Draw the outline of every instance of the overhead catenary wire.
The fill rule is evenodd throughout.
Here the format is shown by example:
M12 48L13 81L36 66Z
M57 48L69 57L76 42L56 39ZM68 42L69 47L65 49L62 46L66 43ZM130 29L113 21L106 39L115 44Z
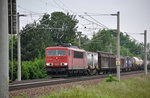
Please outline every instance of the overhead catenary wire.
M24 32L21 33L23 33L28 32L33 29L36 25L30 28L30 26L28 26ZM47 19L46 19L40 22L42 23L49 19L48 17ZM41 17L39 18L34 22L41 20L39 19L43 18ZM29 28L29 29L28 30L28 28Z
M144 35L141 33L132 33L128 34L130 33L124 32L126 34L137 42L140 43L142 42L140 42L132 36L130 34L137 34Z
M107 14L95 13L85 12L87 13L91 16L115 16L117 14ZM82 16L87 16L83 14Z
M102 28L104 27L102 26L101 25L90 20L85 18L85 17L79 15L79 17L88 21L97 25Z
M68 13L69 11L62 7L54 0L53 0L56 5L64 11Z
M87 41L84 45L85 45L89 43L97 42L101 42L101 40L97 41L94 41L100 38L105 37L105 35L101 35L103 36L100 36L92 40Z
M37 15L38 17L43 15L47 13L33 13L25 11L19 10L17 11L20 13L22 13L28 16L30 16L32 13L32 16L36 17Z
M79 15L73 11L69 8L60 0L59 1L61 4L61 5L58 3L58 0L56 1L57 0L53 0L53 1L57 6L58 7L64 11L68 13L69 12L70 12L76 15L77 17L78 15L81 19L80 15ZM20 8L26 11L30 12L30 15L37 15L35 14L39 15L38 14L40 15L41 14L41 15L45 13L39 13L38 13L27 9L19 6ZM92 23L93 24L94 24L100 27L99 29L101 29L105 27L101 25L99 25L99 24L87 19L84 19L85 20ZM49 4L49 2L45 1L42 0L42 2L46 3L44 4ZM27 32L34 28L33 26L32 28L31 28L28 30L25 31ZM96 28L94 28L90 30L95 30L99 28L94 29ZM83 27L82 23L79 22L79 25L80 23ZM63 5L63 7L61 6L62 5ZM83 19L83 17L81 18ZM84 30L83 28L82 30ZM31 14L31 13L32 13L33 14ZM85 26L84 25L84 27L85 27ZM105 28L106 30L106 27Z
M23 10L27 11L31 13L38 14L44 14L42 13L35 12L25 8L20 6L19 4L18 7L19 8Z
M59 2L71 12L74 14L76 13L73 11L68 7L60 0L58 0Z
M30 12L30 16L33 12L33 14L46 14L44 13L37 13L22 7L18 6L20 8L26 11ZM56 5L64 11L66 12L70 12L69 11L62 7L54 0L53 0ZM31 28L25 31L27 32L34 28L33 26L32 28ZM40 23L42 23L48 20L47 18L46 20L44 20ZM41 0L41 1L46 3L49 4L48 2ZM37 22L40 18L37 20L36 20ZM47 28L47 29L51 29L49 28ZM65 6L64 3L63 5ZM62 2L61 1L61 3L62 3ZM70 9L70 11L71 11L71 10ZM46 28L45 28L45 29L46 29Z
M48 5L56 7L58 6L53 5L53 4L48 2L44 0L38 0L43 3L47 6Z
M20 6L19 4L18 7L19 8L24 10L24 12L29 13L25 15L30 16L32 21L33 21L33 16L31 15L40 15L40 17L36 20L34 20L34 22L38 22L43 16L43 15L47 13L39 13L32 11ZM28 30L29 27L31 29L29 25L27 28L26 26L26 30ZM22 33L23 33L23 32L22 31Z
M109 28L98 21L85 12L85 14L96 22L100 24L103 28L108 29L109 29Z
M73 11L69 8L60 0L58 0L62 5L68 9L67 12L71 11L70 12L74 14L75 14L75 15L80 17L81 19L81 15L79 15L75 12ZM99 22L95 20L97 22L101 25L98 26L103 25L100 27L107 29L109 28ZM60 5L54 0L53 0L61 9L66 11L65 8L60 7ZM91 22L97 25L97 23L90 21ZM82 25L84 24L79 23ZM68 11L68 10L69 10L70 11Z
M60 6L60 4L59 5L58 0L57 1L55 0L52 1L56 4L57 7L68 13L69 12L70 12L76 15L77 16L79 15L73 11L69 8L60 0L59 1L61 4ZM19 8L24 10L30 13L27 14L30 15L30 16L33 21L33 15L42 15L46 13L38 13L30 10L22 7L20 6L18 6ZM39 0L42 2L46 4L49 4L49 2L43 0ZM79 24L83 25L82 24L82 23L79 22ZM63 7L61 6L62 4L63 5ZM103 28L102 25L101 28ZM86 21L87 21L87 20L86 19ZM89 21L88 20L88 22L89 22ZM94 22L94 24L95 24L95 23ZM34 28L34 27L33 26L33 28ZM32 28L31 27L31 29L32 29ZM91 30L92 30L92 29L91 28ZM93 30L94 30L94 29L93 28Z

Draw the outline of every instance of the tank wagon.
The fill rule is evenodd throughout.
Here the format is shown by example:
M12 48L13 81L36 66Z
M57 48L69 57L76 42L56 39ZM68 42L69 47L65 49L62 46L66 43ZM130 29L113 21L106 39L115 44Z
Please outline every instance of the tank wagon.
M133 57L132 60L132 69L134 70L138 70L142 69L143 61L140 57Z
M88 72L88 74L92 74L90 75L96 74L99 69L98 66L98 53L94 52L91 52L87 51L86 54L86 68Z

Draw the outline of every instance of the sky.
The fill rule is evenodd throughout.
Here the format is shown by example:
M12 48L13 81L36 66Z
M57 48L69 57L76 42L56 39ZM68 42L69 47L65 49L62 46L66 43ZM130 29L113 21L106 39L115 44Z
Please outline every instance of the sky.
M20 24L21 28L25 26L26 24L31 23L36 20L37 21L41 18L44 13L48 13L49 14L55 11L60 11L65 13L69 12L71 14L76 15L76 17L79 21L78 25L78 31L80 31L84 34L88 36L90 38L92 38L92 35L100 29L103 29L104 27L99 25L102 24L105 26L110 29L116 29L117 27L117 17L115 16L110 16L110 14L116 14L118 10L120 13L120 31L124 33L125 32L129 34L132 40L134 38L139 43L144 42L144 36L139 34L140 33L144 33L144 30L147 30L147 42L150 42L150 0L17 0L17 11L21 14L25 14L28 16L24 17L20 17ZM78 16L82 16L82 18L80 17Z

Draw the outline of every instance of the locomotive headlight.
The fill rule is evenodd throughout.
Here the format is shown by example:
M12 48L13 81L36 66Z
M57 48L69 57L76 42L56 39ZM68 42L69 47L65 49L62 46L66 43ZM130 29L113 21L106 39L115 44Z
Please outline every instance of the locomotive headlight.
M67 66L67 63L64 63L64 66Z
M46 63L47 66L50 66L50 63Z
M61 63L61 66L67 66L69 64L67 63Z
M46 63L47 66L53 66L53 63Z

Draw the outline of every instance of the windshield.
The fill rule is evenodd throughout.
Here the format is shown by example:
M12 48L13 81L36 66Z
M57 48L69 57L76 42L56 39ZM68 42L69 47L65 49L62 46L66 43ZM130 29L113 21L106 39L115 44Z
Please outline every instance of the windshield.
M66 50L48 50L47 52L47 56L66 56L67 53Z

